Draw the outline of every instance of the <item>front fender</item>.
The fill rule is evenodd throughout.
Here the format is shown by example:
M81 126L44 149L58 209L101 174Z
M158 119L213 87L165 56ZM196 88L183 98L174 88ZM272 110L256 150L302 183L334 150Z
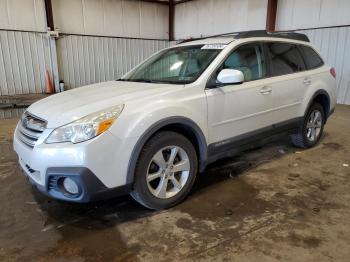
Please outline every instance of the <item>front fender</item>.
M189 128L195 134L200 150L200 164L205 162L207 154L207 109L205 96L193 90L187 89L187 96L166 97L158 98L153 101L136 101L126 105L123 112L116 122L116 124L111 127L110 131L116 136L125 141L131 139L136 142L131 151L128 149L130 155L129 159L127 177L127 182L132 183L134 176L134 172L137 160L144 145L151 136L163 127L172 124L182 124Z
M204 169L207 158L207 144L206 139L200 127L194 122L190 119L185 117L179 116L174 116L165 118L158 121L152 125L141 135L133 149L130 160L128 165L127 180L127 184L133 183L136 164L142 149L148 140L159 130L164 127L168 125L175 124L180 124L184 125L189 128L193 131L196 137L197 141L199 145L199 149L200 171Z

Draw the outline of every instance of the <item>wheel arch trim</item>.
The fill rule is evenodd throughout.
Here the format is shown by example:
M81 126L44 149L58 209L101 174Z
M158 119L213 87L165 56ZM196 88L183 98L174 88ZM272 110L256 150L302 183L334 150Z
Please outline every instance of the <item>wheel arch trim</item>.
M157 132L163 128L169 125L176 124L180 124L185 126L189 128L194 134L196 138L198 144L199 150L199 170L200 172L204 170L207 157L207 144L205 136L200 128L195 122L188 118L179 116L180 117L170 117L160 120L149 127L141 136L138 140L132 151L132 153L128 165L127 176L126 183L129 184L134 182L134 175L136 167L136 164L142 149L148 140Z
M325 95L327 98L329 105L328 105L329 107L327 112L325 112L326 116L326 121L329 116L331 111L331 107L330 109L331 103L330 96L327 91L323 89L320 89L315 92L314 93L310 99L304 112L304 117L313 103L316 97L320 95Z

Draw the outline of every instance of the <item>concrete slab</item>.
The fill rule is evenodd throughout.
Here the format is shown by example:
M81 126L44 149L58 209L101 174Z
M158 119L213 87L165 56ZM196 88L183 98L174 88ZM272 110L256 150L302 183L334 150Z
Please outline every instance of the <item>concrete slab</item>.
M160 212L151 212L138 205L128 197L124 197L103 202L85 205L69 204L48 199L32 189L23 176L19 173L16 157L12 150L12 135L17 119L0 119L0 261L18 260L39 261L182 261L296 261L349 261L350 253L350 151L350 106L338 106L335 113L329 121L325 129L325 133L319 145L310 150L301 150L291 147L287 140L270 144L262 148L246 152L234 158L217 162L199 176L194 189L186 201L178 206L169 210Z

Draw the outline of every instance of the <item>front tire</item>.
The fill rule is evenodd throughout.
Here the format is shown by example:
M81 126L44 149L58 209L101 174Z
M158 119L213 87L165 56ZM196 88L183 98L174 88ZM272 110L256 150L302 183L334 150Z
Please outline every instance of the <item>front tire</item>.
M310 148L316 145L319 141L323 133L324 126L326 118L325 117L325 113L323 107L318 103L314 103L309 109L304 118L303 124L299 132L295 134L291 135L291 140L294 146L301 148Z
M191 142L181 134L169 131L162 131L153 136L144 146L140 154L135 171L135 180L133 189L131 195L135 200L147 208L157 210L169 208L183 201L188 194L192 187L196 177L198 162L196 152Z

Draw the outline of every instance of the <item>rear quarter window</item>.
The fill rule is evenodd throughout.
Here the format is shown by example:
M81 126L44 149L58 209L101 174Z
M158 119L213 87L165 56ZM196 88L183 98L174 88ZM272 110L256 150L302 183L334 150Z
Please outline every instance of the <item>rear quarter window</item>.
M317 68L323 65L324 63L320 56L313 50L313 48L306 46L300 45L299 47L303 56L304 60L306 64L307 69L312 69Z

